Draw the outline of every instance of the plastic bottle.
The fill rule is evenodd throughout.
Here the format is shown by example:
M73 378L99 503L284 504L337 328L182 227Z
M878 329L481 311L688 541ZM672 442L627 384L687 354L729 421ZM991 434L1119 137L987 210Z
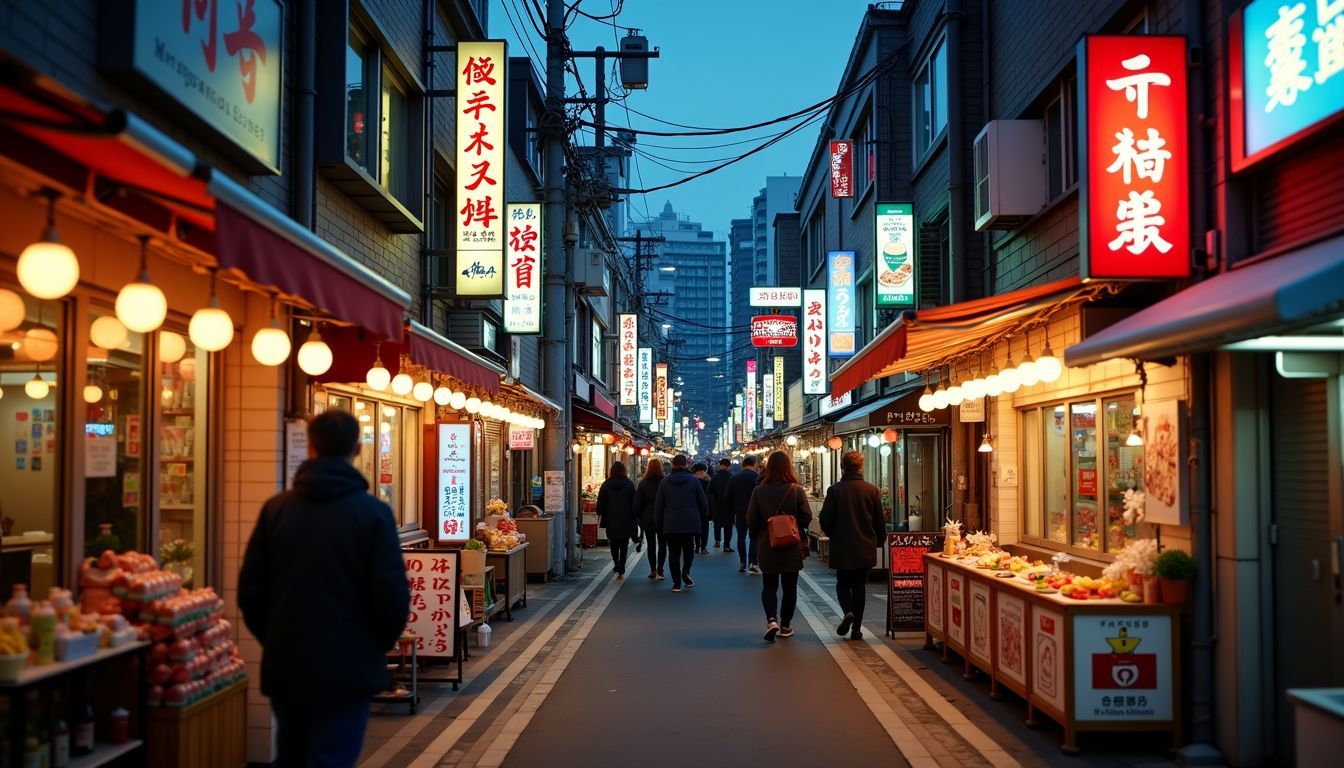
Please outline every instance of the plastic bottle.
M36 604L32 611L31 618L32 636L35 653L35 663L40 665L52 663L55 659L56 612L50 602L43 601Z
M12 595L5 607L5 615L19 618L21 623L26 624L29 620L32 604L25 584L15 584L12 589Z
M94 712L90 702L91 696L86 686L81 707L75 721L72 745L73 755L80 756L91 754L95 747L95 721Z

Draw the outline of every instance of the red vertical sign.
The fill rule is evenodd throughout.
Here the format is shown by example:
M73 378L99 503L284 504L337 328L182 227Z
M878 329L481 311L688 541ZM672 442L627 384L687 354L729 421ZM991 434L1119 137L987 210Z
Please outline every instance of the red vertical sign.
M831 198L850 198L854 196L853 179L853 155L854 143L849 140L835 140L830 142Z

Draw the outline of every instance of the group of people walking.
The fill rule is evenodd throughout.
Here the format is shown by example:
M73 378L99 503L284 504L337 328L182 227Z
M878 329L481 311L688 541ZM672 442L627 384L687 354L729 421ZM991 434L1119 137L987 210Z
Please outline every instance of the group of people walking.
M649 547L649 580L663 580L670 564L674 594L696 585L691 573L695 554L708 554L712 526L714 550L739 554L739 572L762 576L761 600L766 619L765 641L792 636L799 574L810 551L807 533L813 517L810 502L796 475L788 453L775 450L758 472L756 456L746 456L736 473L728 459L721 460L712 478L706 464L691 465L686 455L673 456L668 472L661 461L651 461L636 485L623 462L615 461L597 496L597 512L611 545L616 579L624 579L631 540L638 552L646 539ZM837 633L860 640L867 574L876 564L876 550L885 527L880 490L862 479L863 455L858 451L846 453L841 460L842 478L828 489L818 522L830 541L830 567L836 570L836 592L842 614Z

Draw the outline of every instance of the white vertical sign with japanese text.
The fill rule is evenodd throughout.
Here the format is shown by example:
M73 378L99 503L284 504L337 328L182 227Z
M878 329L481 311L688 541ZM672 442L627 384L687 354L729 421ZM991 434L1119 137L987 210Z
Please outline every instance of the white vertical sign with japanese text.
M542 297L540 277L542 273L540 243L542 208L541 203L510 203L506 208L508 227L506 270L506 290L504 306L504 330L511 334L538 334L542 332Z
M654 412L655 419L662 422L667 420L669 414L668 391L668 367L666 363L658 363L655 367Z
M460 567L460 551L423 551L403 553L411 597L410 611L406 625L415 637L417 658L455 658L459 624L455 621L459 608L458 596Z
M639 422L647 424L653 420L653 372L652 349L647 347L640 347L638 351L637 373L639 393L638 392Z
M754 434L756 429L756 374L757 364L755 360L747 360L746 365L746 381L744 419L744 431L747 436Z
M774 374L766 372L762 376L762 430L771 430L775 427Z
M785 365L783 356L775 356L774 361L774 399L774 420L782 425L786 420L785 397L785 380L784 375Z
M456 294L460 296L499 297L504 295L503 262L505 218L503 214L506 138L504 132L505 118L506 46L505 41L465 41L457 43L456 114L456 238Z
M638 404L638 375L637 354L638 322L637 315L624 313L618 315L618 335L619 400L620 406L634 406Z
M471 538L471 503L472 427L470 423L464 424L442 423L435 425L437 455L434 463L435 477L432 482L435 493L434 509L435 539L441 543L462 543Z
M821 289L804 290L802 327L803 343L803 385L805 394L826 394L828 389L826 350L827 317L826 306L826 291Z

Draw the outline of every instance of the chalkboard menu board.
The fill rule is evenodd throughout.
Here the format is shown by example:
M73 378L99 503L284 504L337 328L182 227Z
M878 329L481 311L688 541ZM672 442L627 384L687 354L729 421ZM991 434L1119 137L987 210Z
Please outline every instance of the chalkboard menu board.
M889 567L887 632L904 631L923 631L925 623L923 556L927 553L942 551L944 536L943 532L888 532L886 542Z

